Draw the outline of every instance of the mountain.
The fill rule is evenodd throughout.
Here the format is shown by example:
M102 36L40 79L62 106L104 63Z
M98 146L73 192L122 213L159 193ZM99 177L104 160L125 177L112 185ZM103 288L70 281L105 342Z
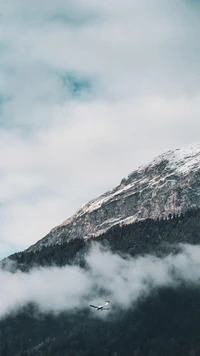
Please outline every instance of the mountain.
M165 217L171 214L183 213L189 209L200 206L200 145L196 145L185 149L178 149L169 151L155 158L151 163L140 167L132 173L127 178L123 178L121 182L117 187L84 205L71 217L67 219L60 225L52 229L49 234L28 249L28 251L33 251L40 250L45 246L60 244L65 241L76 238L86 238L100 235L112 227L117 224L128 224L137 221L149 218Z
M30 277L32 267L44 266L47 271L49 266L58 267L69 265L69 270L80 268L83 274L90 268L85 257L94 241L109 248L110 259L115 252L114 261L120 261L120 265L113 277L114 286L122 275L124 284L113 295L111 313L105 318L98 318L85 303L83 308L60 312L49 312L44 303L40 309L33 299L17 300L17 310L13 309L13 313L6 313L0 321L0 356L94 356L161 356L196 356L200 354L199 324L200 320L200 290L198 277L193 284L186 276L198 276L200 235L200 171L200 145L184 150L170 151L158 157L149 164L141 167L124 179L118 187L83 206L76 214L59 226L53 229L47 236L25 251L10 256L9 261L13 261L12 282L18 299L18 285L15 281L15 274L22 281L25 275ZM142 278L142 285L147 286L151 292L146 295L141 294L136 303L130 303L128 309L117 307L113 300L121 291L124 296L128 293L129 281L127 277L136 272L134 279L142 273L143 266L137 258L147 259L150 254L158 263L157 267L160 284L153 289L153 279ZM177 269L170 265L170 272L176 284L163 284L162 263L167 257L176 259L183 272L181 279ZM98 280L102 276L94 274L94 292L102 301L113 281L109 279L107 287L103 278L103 288L97 289ZM53 288L58 293L52 269L48 278L51 288L43 292L47 305ZM182 243L193 245L194 261L188 254L189 266L185 263L186 254L182 256ZM0 286L3 292L6 285L5 281L10 272L4 271L7 267L7 261L2 261L1 270L4 277ZM122 256L127 263L136 260L135 268L127 268L128 275L123 274L124 263L121 266ZM63 285L69 286L63 274L57 277ZM104 271L109 265L103 265L103 259L98 262ZM70 281L79 289L79 279ZM42 269L33 268L34 278ZM8 304L13 297L7 288ZM29 291L25 285L24 290L25 297ZM152 272L147 263L146 272ZM81 306L84 300L80 299Z

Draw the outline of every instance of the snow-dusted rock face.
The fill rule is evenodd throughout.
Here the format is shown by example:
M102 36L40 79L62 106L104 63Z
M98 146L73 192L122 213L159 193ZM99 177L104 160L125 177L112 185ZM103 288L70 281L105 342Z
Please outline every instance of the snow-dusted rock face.
M83 238L87 238L93 235L98 235L104 232L115 224L125 224L147 218L156 218L160 216L167 216L170 214L183 212L191 208L200 206L200 145L185 149L179 149L165 153L157 157L149 164L141 167L122 180L119 186L86 204L74 215L66 220L59 226L51 230L49 234L27 250L32 251L51 244L61 243L64 240L78 237Z

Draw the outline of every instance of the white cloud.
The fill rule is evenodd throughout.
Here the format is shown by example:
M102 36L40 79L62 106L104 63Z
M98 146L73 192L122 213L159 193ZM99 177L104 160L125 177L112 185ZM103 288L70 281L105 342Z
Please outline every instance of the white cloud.
M0 318L11 312L13 312L31 302L36 303L41 311L57 313L67 310L83 309L88 308L90 303L99 305L105 300L109 299L111 302L111 313L118 308L127 309L135 305L141 297L147 297L155 288L168 287L178 288L182 281L194 286L199 287L200 275L200 250L199 246L182 245L183 251L176 256L170 255L162 259L152 256L147 256L135 258L123 258L106 250L95 244L86 258L89 267L86 270L73 266L42 268L34 268L28 273L17 272L13 273L3 270L0 271L1 296L0 303Z

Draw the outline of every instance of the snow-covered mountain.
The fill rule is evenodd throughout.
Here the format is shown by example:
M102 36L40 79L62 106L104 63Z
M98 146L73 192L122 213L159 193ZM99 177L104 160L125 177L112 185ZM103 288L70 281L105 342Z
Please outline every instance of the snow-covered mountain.
M84 205L71 217L66 220L60 225L51 230L49 234L28 249L30 251L38 250L45 246L52 244L60 243L64 240L80 237L81 238L87 238L94 235L98 235L104 232L116 224L127 224L139 220L149 218L155 218L175 213L180 213L194 207L200 207L200 145L196 145L185 149L178 149L164 153L156 158L149 164L140 167L128 176L122 180L119 186Z

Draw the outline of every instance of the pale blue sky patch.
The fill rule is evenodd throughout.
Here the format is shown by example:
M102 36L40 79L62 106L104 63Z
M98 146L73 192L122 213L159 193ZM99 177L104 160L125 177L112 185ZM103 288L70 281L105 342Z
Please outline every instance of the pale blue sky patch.
M3 23L6 18L26 27L45 26L49 23L54 22L59 24L63 24L69 26L82 26L92 22L97 21L101 16L102 11L100 6L96 7L91 1L91 3L83 1L75 0L71 1L63 0L49 0L48 3L44 0L36 0L33 2L28 2L25 0L14 2L11 0L7 0L7 2L1 5L1 16Z
M4 258L6 256L8 256L16 252L16 251L20 251L20 246L18 245L8 244L3 241L5 240L0 240L0 260ZM23 247L22 248L23 250Z
M2 56L10 50L8 43L5 41L0 41L0 56Z
M59 119L55 117L54 112L58 106L59 108L74 99L79 100L93 100L94 96L93 89L93 82L88 78L75 73L65 73L54 68L46 68L44 64L36 63L35 65L32 63L26 63L22 66L17 65L15 70L4 72L4 80L2 84L2 94L0 97L0 125L7 128L14 129L21 129L28 133L32 127L32 131L53 125L52 124L52 120L59 123ZM46 114L49 110L49 115Z
M195 12L196 10L199 9L200 9L200 0L184 0L188 6L189 9L194 7Z
M1 127L6 128L12 128L12 124L8 117L7 118L5 114L4 116L4 106L12 100L12 97L10 96L4 96L0 94L0 129Z
M95 99L94 98L93 92L94 90L92 81L87 78L81 77L77 75L75 74L77 73L66 73L66 74L62 76L62 80L67 90L68 91L69 91L71 95L81 99L81 98L86 97L91 99L91 98Z
M0 117L2 114L2 109L4 104L11 101L12 99L12 97L6 96L4 96L4 95L0 93Z
M94 15L95 14L82 14L80 10L78 11L80 12L73 13L75 12L66 11L65 13L63 12L57 12L57 13L52 15L49 20L50 21L67 26L80 27L89 25L92 23L97 23L95 22L99 21L99 17Z

